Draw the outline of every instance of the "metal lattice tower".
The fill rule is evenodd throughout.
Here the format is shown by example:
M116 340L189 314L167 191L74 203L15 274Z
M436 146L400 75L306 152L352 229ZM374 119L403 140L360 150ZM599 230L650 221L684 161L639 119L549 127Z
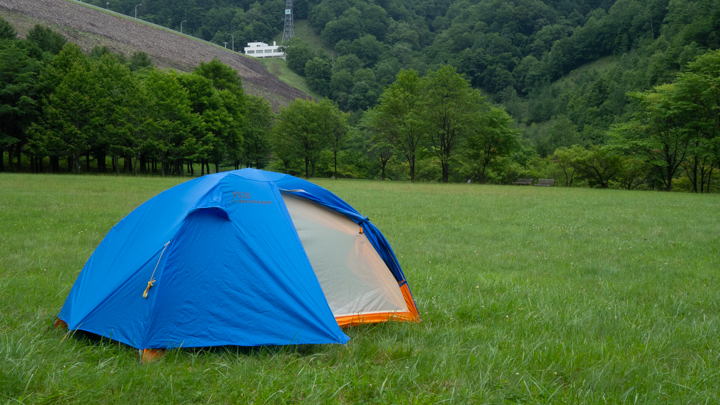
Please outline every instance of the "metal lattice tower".
M286 0L285 14L284 25L284 30L282 39L281 44L288 40L294 36L294 24L292 8L292 0Z

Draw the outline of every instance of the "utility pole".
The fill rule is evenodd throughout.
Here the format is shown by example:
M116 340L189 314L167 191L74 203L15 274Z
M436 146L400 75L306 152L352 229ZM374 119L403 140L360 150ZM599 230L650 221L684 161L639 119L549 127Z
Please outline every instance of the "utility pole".
M180 31L181 35L183 31L183 25L182 25L185 21L186 23L186 20L182 20L180 26Z
M232 49L234 52L234 36L233 34L229 34L232 38Z
M284 26L284 30L282 39L281 44L288 40L294 36L294 25L292 7L292 0L286 0L285 15Z
M141 6L143 4L139 4L135 6L135 19L137 19L137 7Z
M106 2L106 10L109 10L109 2Z

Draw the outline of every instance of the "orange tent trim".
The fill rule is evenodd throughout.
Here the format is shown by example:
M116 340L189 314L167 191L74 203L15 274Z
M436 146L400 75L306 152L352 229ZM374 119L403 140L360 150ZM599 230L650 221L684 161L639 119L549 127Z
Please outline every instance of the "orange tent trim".
M390 321L419 322L419 314L409 290L407 283L403 282L400 288L404 299L410 312L384 312L368 314L363 314L340 316L335 318L340 327L351 326L364 324L379 323Z
M142 352L142 363L145 364L147 363L156 361L166 354L164 349L144 349Z

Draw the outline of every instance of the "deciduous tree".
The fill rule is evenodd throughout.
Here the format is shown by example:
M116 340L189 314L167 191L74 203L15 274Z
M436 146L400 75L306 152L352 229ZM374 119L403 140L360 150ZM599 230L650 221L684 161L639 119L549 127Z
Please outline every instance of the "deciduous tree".
M397 152L401 154L408 162L411 182L415 181L416 162L421 151L426 137L425 121L421 107L423 96L420 78L416 70L407 70L399 72L396 82L387 89L380 98L380 102L376 108L377 114L372 115L372 125L386 133Z

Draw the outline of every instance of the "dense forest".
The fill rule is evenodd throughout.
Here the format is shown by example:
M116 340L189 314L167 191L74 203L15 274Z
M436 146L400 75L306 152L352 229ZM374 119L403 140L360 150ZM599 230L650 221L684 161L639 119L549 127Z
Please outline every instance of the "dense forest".
M315 31L334 52L332 56L297 41L289 47L289 62L295 71L306 77L315 91L334 100L345 111L364 110L375 105L383 88L392 83L400 69L414 69L422 75L445 64L453 65L470 80L472 85L492 95L492 101L503 104L518 123L530 125L550 121L556 116L566 115L582 133L590 124L589 137L597 127L606 129L627 113L628 91L646 90L657 84L669 82L685 63L707 50L720 48L720 3L712 0L519 0L511 2L504 0L300 0L293 3L295 20L307 19ZM284 0L212 0L160 1L148 0L138 8L139 17L177 30L184 21L184 32L221 44L233 36L238 44L261 40L269 41L282 30ZM603 58L611 59L601 69L589 70L560 86L551 84L575 69ZM133 15L137 1L117 0L109 4L114 10ZM91 0L98 6L106 6L104 0Z
M711 191L718 190L718 132L717 77L720 70L714 50L720 48L720 3L709 0L588 1L478 0L302 1L294 2L295 19L306 19L334 53L313 48L298 38L286 46L288 66L306 79L313 90L328 99L314 106L293 103L279 115L260 120L267 123L267 152L264 163L272 169L319 176L509 183L521 176L556 178L562 185ZM138 17L176 29L183 23L183 31L221 44L233 33L236 43L271 39L282 30L283 1L146 1L138 9ZM309 150L298 152L276 138L284 116L332 106L335 123L307 123L326 132ZM437 95L437 81L441 75L451 81L458 79L454 103L470 107L453 128L439 128L437 110L429 100ZM249 164L240 158L243 140L212 157L201 153L185 161ZM133 15L135 2L116 1L109 8ZM416 130L415 150L408 155L402 140ZM142 84L149 80L151 67L131 74ZM133 73L131 62L118 55L114 59ZM244 139L254 130L244 124L237 136ZM40 86L36 100L43 100L49 90ZM25 131L26 137L41 127L36 122ZM454 139L446 149L446 138Z

